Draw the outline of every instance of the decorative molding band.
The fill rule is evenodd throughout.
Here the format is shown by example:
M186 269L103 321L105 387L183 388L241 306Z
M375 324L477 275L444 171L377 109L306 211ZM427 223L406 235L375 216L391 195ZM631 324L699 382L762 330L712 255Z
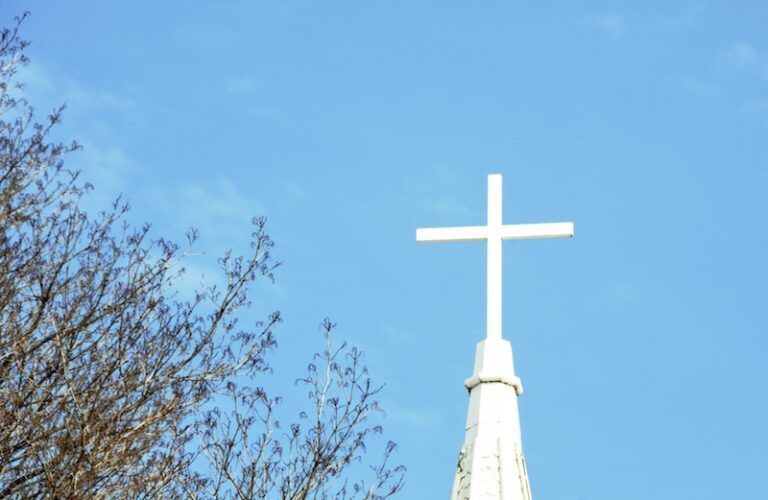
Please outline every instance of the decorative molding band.
M474 375L465 381L465 386L469 392L470 391L479 384L484 383L501 383L513 387L518 396L522 395L523 391L522 383L519 377L515 376L511 377L493 373L481 372L477 375Z

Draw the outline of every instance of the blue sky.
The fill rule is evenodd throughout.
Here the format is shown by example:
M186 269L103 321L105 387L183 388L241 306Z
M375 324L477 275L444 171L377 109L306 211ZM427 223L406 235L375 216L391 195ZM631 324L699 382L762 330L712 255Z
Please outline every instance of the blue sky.
M277 309L284 313L270 386L288 394L313 349L322 347L318 324L327 315L339 323L338 335L364 348L374 378L384 383L385 435L400 444L399 459L410 469L401 499L447 498L463 433L467 397L462 381L471 374L474 346L484 336L485 250L481 243L416 245L415 227L484 224L486 174L503 173L505 223L575 221L575 239L507 242L504 248L504 336L514 344L516 368L527 389L520 402L524 445L536 500L762 499L768 489L768 362L766 233L763 227L768 205L768 6L765 2L649 1L518 2L390 1L57 2L36 0L0 2L4 22L24 8L33 12L24 29L33 63L24 73L31 99L42 112L63 101L70 105L58 136L82 140L85 148L67 160L97 187L87 204L96 209L121 192L131 200L135 221L152 220L156 232L181 241L188 225L200 228L204 254L190 260L191 273L213 275L214 256L227 247L247 249L250 217L266 214L282 267L275 285L255 288L256 312Z

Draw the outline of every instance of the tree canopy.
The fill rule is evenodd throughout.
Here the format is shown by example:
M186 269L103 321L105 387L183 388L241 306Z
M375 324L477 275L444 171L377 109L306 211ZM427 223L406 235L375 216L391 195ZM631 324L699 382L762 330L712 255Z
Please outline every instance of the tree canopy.
M405 468L389 464L395 444L386 443L381 461L369 462L365 455L370 436L382 432L376 418L380 410L376 397L382 387L370 381L360 350L333 342L334 323L326 319L321 326L326 343L296 383L309 389L306 409L291 424L281 426L274 412L282 399L259 386L260 376L269 370L268 353L276 347L275 329L282 318L277 310L250 327L243 326L239 314L250 305L249 286L256 280L272 280L277 265L264 218L254 218L251 248L245 256L227 252L218 261L224 280L221 286L207 286L183 300L175 291L185 256L199 236L191 229L184 246L151 235L149 223L136 228L125 220L129 204L118 198L109 210L93 215L81 208L80 200L93 188L65 165L65 156L81 146L50 141L50 131L62 119L63 107L54 110L39 123L18 79L18 68L27 64L26 43L18 34L26 14L0 33L0 497L271 498L386 498L401 490Z

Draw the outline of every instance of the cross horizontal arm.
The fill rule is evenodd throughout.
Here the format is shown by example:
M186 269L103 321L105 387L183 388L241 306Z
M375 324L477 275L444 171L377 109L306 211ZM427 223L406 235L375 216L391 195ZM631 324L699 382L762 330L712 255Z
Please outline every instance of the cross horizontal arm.
M520 224L512 225L505 225L501 227L501 239L523 239L574 237L574 225L570 222L563 223ZM479 241L488 239L488 226L463 226L459 227L419 228L416 232L416 240L421 243L436 242L467 241Z
M514 225L504 225L501 229L501 235L502 239L523 239L573 237L574 233L574 225L570 222L563 223L520 224Z
M416 229L416 240L421 243L430 242L472 241L483 240L487 239L487 226L465 226L461 227L422 228Z

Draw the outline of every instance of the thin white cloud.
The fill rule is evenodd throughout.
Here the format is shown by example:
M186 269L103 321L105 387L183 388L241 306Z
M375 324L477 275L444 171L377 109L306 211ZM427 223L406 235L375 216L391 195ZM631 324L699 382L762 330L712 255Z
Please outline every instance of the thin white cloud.
M768 119L768 95L764 86L765 82L768 78L768 51L763 51L751 43L743 41L739 41L731 44L719 51L718 56L719 68L724 85L735 76L751 82L750 96L745 96L741 88L738 94L739 99L738 110L745 116L757 117L762 120Z
M674 88L685 94L700 98L711 98L718 94L718 86L714 81L693 75L689 73L678 73L669 77L669 81Z
M473 216L475 211L471 210L465 203L449 196L444 196L444 197L425 199L425 207L431 212L437 215L442 219L449 219L464 220Z
M462 183L464 179L462 175L455 171L443 165L437 165L431 168L432 173L437 182L441 183L444 185L453 185L457 184Z
M624 16L616 13L603 13L601 14L592 14L587 17L586 21L587 25L598 31L603 33L615 39L621 38L628 32L628 24Z
M111 132L110 121L125 119L133 119L139 116L139 106L131 98L114 91L90 87L69 76L37 61L20 71L20 81L25 82L25 94L41 109L49 109L66 102L70 106L65 115L73 115L73 119L64 121L62 128L65 135L71 133L80 140L84 148L67 159L69 165L83 172L83 180L91 182L96 188L90 197L92 206L99 205L103 207L121 193L130 200L139 217L149 212L148 220L166 219L170 226L195 226L219 237L243 234L246 240L250 232L249 222L252 217L265 214L265 206L241 193L232 180L218 177L202 182L187 181L170 184L166 179L156 180L147 167L136 162L129 153L116 145L119 139ZM258 88L258 82L248 77L230 78L227 83L233 91L247 91ZM65 128L69 122L77 124L77 129Z
M414 197L419 200L422 210L436 216L438 223L444 223L450 225L459 225L473 220L477 215L476 210L471 208L465 201L459 198L462 186L465 181L462 175L454 170L439 165L431 168L428 175L421 181L418 193L414 191L414 185L411 181L403 191L408 198Z
M674 87L686 94L701 98L710 98L717 97L731 100L735 111L745 116L760 117L766 116L766 105L768 97L765 92L764 82L768 79L768 51L763 51L750 42L738 41L725 46L714 54L711 66L708 70L701 69L698 74L683 72L671 76L670 81ZM744 96L744 86L733 87L735 79L752 83L749 87L752 95Z
M67 74L57 71L43 62L35 61L34 63L24 67L19 71L18 80L24 83L24 94L39 107L44 106L46 110L66 103L69 108L69 113L74 113L80 116L96 113L102 115L106 112L118 112L124 115L133 115L138 109L137 103L130 97L112 89L95 88L84 85Z
M188 179L175 182L154 174L150 168L135 160L128 150L122 149L113 123L120 120L138 120L142 119L140 106L132 98L112 89L95 88L84 84L50 64L37 60L20 70L18 81L24 83L23 95L36 106L39 117L50 110L66 103L65 119L59 129L60 136L77 138L83 149L66 156L67 168L81 171L81 181L91 183L95 189L82 199L83 207L92 213L109 208L116 197L121 195L133 208L127 219L133 223L152 222L156 233L183 244L186 229L193 226L200 231L200 239L190 255L178 262L188 271L175 287L184 298L191 298L193 291L205 284L222 283L222 274L215 259L230 247L237 253L247 253L253 228L250 223L252 217L266 215L265 206L243 193L233 181L221 176L196 182ZM258 81L244 77L233 78L226 80L228 90L235 93L257 91L261 88ZM255 295L282 294L283 290L261 279Z
M186 300L192 300L196 293L214 285L221 290L226 284L225 275L216 260L222 255L199 251L195 247L189 252L183 252L171 272L175 272L183 268L184 272L173 284L173 290L179 294L179 298ZM260 299L269 299L264 302L270 304L286 295L286 289L277 282L273 283L268 279L260 277L249 285L250 297ZM243 254L249 249L238 247L234 249L234 254Z
M242 75L229 75L224 82L224 89L227 94L238 96L247 95L262 91L264 88L264 84L259 80L253 77Z
M738 42L732 44L720 52L720 58L726 63L745 68L753 67L760 63L760 57L756 49L751 44L743 42Z
M239 191L230 179L218 178L204 185L191 183L180 186L177 196L179 201L188 205L191 214L197 217L203 216L214 219L240 216L251 211L258 212L250 215L254 216L264 212L264 206L248 198Z
M719 60L722 66L726 68L743 72L746 74L758 77L762 79L768 79L768 53L759 50L752 44L745 42L736 42L719 51Z
M677 30L691 27L696 24L709 9L709 5L704 2L696 2L679 5L670 2L667 6L670 10L669 13L658 18L657 23L663 28L671 30Z
M19 70L18 80L24 84L23 95L35 106L38 122L51 110L65 104L64 120L56 127L55 136L64 140L75 139L83 146L83 150L72 153L65 158L68 168L81 171L81 181L90 182L96 188L83 201L85 208L99 210L106 209L119 194L129 194L129 179L135 179L143 170L119 145L119 137L116 131L120 121L141 121L140 107L132 98L113 89L98 88L86 85L62 71L57 70L55 66L36 59L33 63Z
M185 182L170 186L158 184L139 193L139 201L143 208L157 213L179 229L190 227L196 227L203 233L214 235L222 240L217 250L233 245L237 246L250 235L250 220L254 217L265 215L266 209L264 205L241 192L230 179L219 177L205 182Z
M116 197L122 194L126 195L130 192L129 180L141 175L142 168L123 150L114 146L102 148L89 139L79 141L84 146L82 150L71 154L66 160L69 167L81 171L81 181L91 183L94 188L83 200L85 208L99 210L103 210L109 207Z
M250 250L249 244L253 228L250 222L253 217L265 215L266 209L262 203L249 197L238 189L234 182L224 177L218 177L205 182L185 182L174 185L160 184L137 191L133 206L141 215L150 211L151 220L162 222L164 234L168 234L172 240L180 241L180 237L188 228L193 227L199 231L200 238L192 250L192 254L185 257L179 264L187 270L184 276L174 287L190 297L194 290L213 284L221 286L224 282L224 276L216 261L229 248L236 254L247 254ZM254 296L275 298L285 293L284 289L266 280L258 280L254 285Z

